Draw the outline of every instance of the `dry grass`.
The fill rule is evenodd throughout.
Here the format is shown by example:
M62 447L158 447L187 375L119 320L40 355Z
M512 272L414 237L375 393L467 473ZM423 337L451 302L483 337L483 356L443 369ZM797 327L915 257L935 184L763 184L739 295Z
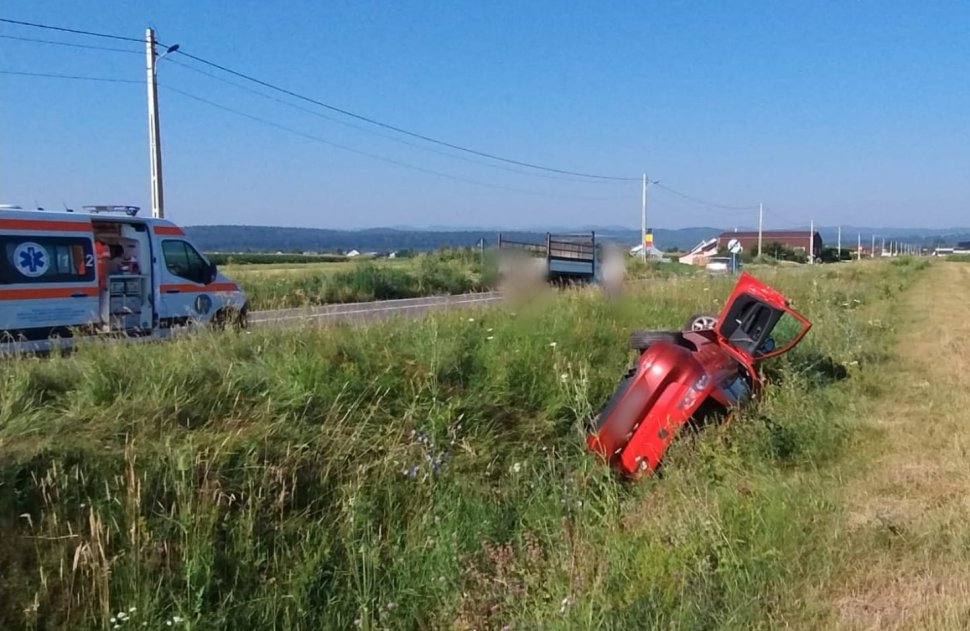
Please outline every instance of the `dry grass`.
M970 464L967 459L970 436L966 413L970 408L970 390L967 386L970 324L966 316L966 289L970 288L970 265L937 265L903 298L895 325L900 333L892 361L886 364L877 387L881 396L862 424L873 440L867 441L844 491L849 510L844 538L845 566L834 587L837 615L842 627L857 629L939 629L966 628L970 620Z

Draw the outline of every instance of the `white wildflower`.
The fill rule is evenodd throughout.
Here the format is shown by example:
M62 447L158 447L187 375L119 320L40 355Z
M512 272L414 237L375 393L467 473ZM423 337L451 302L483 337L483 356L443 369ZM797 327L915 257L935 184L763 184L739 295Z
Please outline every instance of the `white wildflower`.
M557 346L557 342L550 342L549 345L550 347L555 348Z
M518 473L520 472L521 468L521 463L517 462L513 464L512 468L513 472Z

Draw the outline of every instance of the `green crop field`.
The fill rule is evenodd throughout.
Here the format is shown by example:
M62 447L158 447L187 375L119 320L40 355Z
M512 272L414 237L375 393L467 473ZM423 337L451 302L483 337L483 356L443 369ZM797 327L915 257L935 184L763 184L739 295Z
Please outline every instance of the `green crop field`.
M229 264L219 267L225 274L240 284L254 310L309 306L327 304L417 297L445 294L457 294L483 290L489 287L488 273L484 272L475 255L469 251L440 250L435 252L418 254L413 258L355 261L266 264Z
M818 595L841 562L837 533L842 517L835 466L858 435L856 423L895 337L892 324L897 296L920 278L925 262L902 261L758 270L757 275L785 292L815 326L794 352L771 362L767 397L729 424L678 437L661 476L633 484L620 482L584 448L584 429L633 357L624 345L631 327L678 327L692 311L719 309L733 280L688 274L631 282L619 300L607 302L596 288L552 293L529 302L369 325L208 333L158 344L84 346L71 356L0 363L0 628L73 629L155 628L232 629L588 629L827 627L829 611Z

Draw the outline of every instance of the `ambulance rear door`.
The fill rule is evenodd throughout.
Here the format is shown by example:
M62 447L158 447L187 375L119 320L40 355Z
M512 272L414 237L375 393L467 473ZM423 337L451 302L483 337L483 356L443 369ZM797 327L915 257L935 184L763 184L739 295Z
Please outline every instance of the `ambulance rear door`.
M13 217L0 215L0 337L7 342L12 337L16 339L42 339L53 335L70 336L74 327L87 327L100 321L99 295L91 221L79 220L53 220Z

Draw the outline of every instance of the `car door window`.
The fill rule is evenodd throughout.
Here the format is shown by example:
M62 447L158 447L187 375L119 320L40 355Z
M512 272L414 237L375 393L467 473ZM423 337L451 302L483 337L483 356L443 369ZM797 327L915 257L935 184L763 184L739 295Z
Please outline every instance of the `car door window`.
M166 240L161 244L166 267L171 274L202 284L206 283L207 264L200 254L187 242L180 240Z

